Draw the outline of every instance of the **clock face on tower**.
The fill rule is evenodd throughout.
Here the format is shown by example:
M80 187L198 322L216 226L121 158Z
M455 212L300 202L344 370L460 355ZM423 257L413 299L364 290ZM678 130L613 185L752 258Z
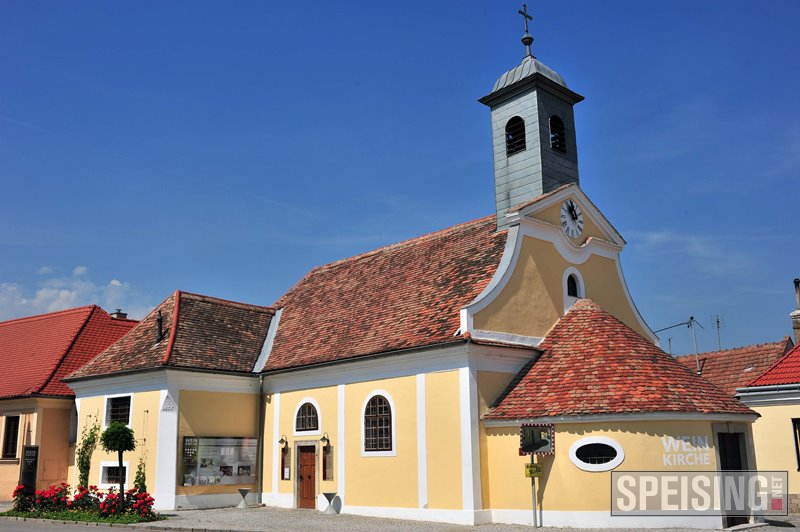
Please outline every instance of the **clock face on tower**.
M584 226L584 219L581 211L578 205L570 199L568 199L561 205L560 214L561 226L567 236L571 238L576 238L582 233Z

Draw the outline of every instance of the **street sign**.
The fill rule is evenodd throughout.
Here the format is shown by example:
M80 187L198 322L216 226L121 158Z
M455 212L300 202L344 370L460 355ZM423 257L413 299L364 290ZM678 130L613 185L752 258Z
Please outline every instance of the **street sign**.
M525 466L525 477L528 478L541 477L543 472L543 468L542 464L528 463Z
M520 431L520 442L519 455L529 455L533 454L540 455L554 454L554 429L552 424L522 424Z

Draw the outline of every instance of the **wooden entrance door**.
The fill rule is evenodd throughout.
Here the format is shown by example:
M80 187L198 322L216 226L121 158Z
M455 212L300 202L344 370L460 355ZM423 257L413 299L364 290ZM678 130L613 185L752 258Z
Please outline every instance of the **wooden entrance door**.
M298 494L298 507L303 508L316 509L316 492L315 485L316 473L315 469L316 463L316 451L314 446L303 446L298 448L298 481L299 485Z
M724 471L737 471L745 469L743 462L744 440L742 433L717 433L720 459L720 469ZM739 515L733 516L725 516L725 527L729 527L749 523L748 517Z

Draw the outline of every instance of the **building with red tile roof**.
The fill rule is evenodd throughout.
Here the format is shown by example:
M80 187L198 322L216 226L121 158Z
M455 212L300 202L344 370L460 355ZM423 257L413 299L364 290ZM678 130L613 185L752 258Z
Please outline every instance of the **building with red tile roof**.
M582 298L556 324L540 345L541 354L530 362L515 378L496 404L483 417L488 420L512 419L523 420L580 416L654 413L739 414L748 415L754 413L732 397L704 380L590 300Z
M745 386L765 371L788 352L794 345L790 337L786 336L781 341L746 346L711 352L700 353L698 357L702 371L702 376L730 395L735 395L737 389ZM687 367L696 372L697 362L694 354L677 356L676 359Z
M75 424L73 392L62 379L85 364L128 332L137 322L133 320L115 318L96 305L92 305L57 312L0 322L0 426L2 446L0 461L0 498L8 498L19 480L20 458L24 444L39 447L38 486L45 486L49 483L66 480L71 424ZM45 469L44 463L52 464Z

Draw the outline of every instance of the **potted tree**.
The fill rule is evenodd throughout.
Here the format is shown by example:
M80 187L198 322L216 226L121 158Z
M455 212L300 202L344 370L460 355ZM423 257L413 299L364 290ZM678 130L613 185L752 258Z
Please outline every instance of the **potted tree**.
M115 421L108 426L101 436L101 445L105 452L116 452L118 455L120 487L119 492L119 513L124 512L124 503L125 493L124 488L125 476L123 473L123 453L133 451L136 447L136 443L132 429L120 422Z

